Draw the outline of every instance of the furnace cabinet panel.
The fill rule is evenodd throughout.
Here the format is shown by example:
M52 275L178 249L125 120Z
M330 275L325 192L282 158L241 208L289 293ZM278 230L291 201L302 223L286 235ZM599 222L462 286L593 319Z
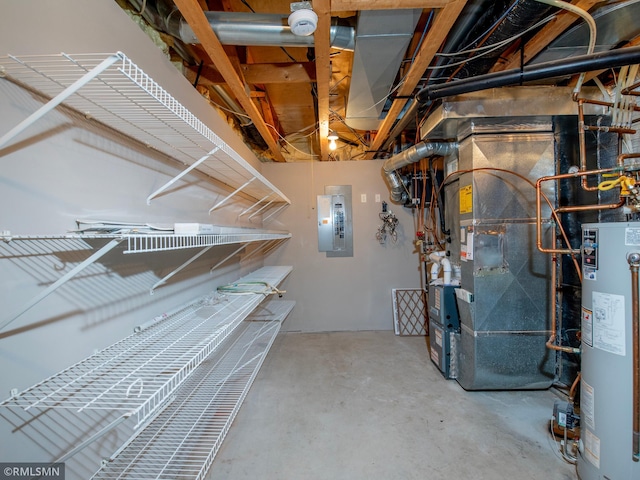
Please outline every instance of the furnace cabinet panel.
M516 175L490 169L497 168L509 170L533 180L554 173L554 138L551 132L536 133L474 134L461 141L459 152L459 170L474 170L460 175L458 181L448 186L447 199L456 199L447 206L448 228L452 232L451 259L461 264L461 294L457 298L461 324L458 381L467 390L498 389L536 389L550 386L554 377L554 356L544 347L549 333L550 259L536 249L535 204L535 189Z

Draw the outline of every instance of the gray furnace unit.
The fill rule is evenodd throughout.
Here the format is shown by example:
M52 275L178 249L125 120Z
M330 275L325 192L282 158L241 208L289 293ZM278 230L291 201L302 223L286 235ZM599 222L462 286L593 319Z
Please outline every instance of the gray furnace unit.
M458 373L457 360L457 345L460 335L460 324L455 294L456 286L450 285L429 285L429 331L430 353L431 359L446 379L455 379Z
M550 289L551 258L537 250L535 188L531 185L540 177L555 174L554 115L575 115L576 111L569 89L529 88L506 88L447 98L421 128L422 141L458 141L458 156L445 158L445 221L450 262L461 267L461 285L455 292L460 321L460 338L457 344L457 381L466 390L541 389L551 386L555 375L555 353L547 349L545 344L550 334ZM550 222L544 220L543 235L545 245L553 245ZM543 192L554 202L556 195L551 181ZM549 208L542 211L542 219L549 219Z

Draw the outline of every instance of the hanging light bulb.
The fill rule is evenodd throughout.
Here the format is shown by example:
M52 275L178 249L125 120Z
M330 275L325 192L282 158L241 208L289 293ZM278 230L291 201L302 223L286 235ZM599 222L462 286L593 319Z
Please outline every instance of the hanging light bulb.
M339 137L338 136L334 131L330 131L328 135L327 134L327 138L329 141L329 145L328 145L330 150L336 150L337 146L336 140L337 141Z

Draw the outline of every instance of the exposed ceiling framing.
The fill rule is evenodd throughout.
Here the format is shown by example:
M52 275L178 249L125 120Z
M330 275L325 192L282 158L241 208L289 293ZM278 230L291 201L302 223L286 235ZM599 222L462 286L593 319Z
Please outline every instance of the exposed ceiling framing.
M137 12L150 5L165 12L166 18L159 22L145 17L173 49L173 57L181 59L185 76L227 116L236 119L240 133L263 161L339 160L383 158L391 153L386 150L401 130L403 139L415 140L416 123L421 119L413 101L411 114L406 113L409 102L417 91L433 80L425 73L436 65L449 65L440 54L455 52L464 46L485 47L485 42L491 45L493 32L513 9L528 3L529 10L550 12L554 17L524 35L515 26L509 42L484 71L491 72L513 69L531 62L555 40L580 20L575 14L529 0L312 0L312 7L318 18L313 40L305 44L245 44L217 36L207 15L213 12L252 15L275 15L276 22L287 29L286 19L290 12L291 0L116 0L123 6L131 4ZM402 62L393 83L376 103L385 107L375 129L358 131L346 116L354 58L353 48L332 44L336 26L357 33L359 13L363 11L419 9L422 13L406 52L401 52ZM175 20L180 14L199 42L182 44L177 35L163 23L167 19ZM594 11L613 4L634 4L639 0L608 2L593 0L572 0L572 4L587 11ZM330 130L338 134L339 149L331 152L327 139ZM638 45L637 35L622 39L615 48ZM454 80L459 77L457 71L442 76ZM592 72L586 79L593 78L603 72ZM355 88L366 88L370 85L356 85Z

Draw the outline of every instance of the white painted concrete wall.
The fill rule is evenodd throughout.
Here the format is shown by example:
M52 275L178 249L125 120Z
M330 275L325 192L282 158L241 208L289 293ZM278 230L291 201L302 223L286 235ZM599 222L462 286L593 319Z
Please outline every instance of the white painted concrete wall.
M290 231L293 237L287 244L267 258L267 263L294 265L294 270L286 281L287 297L297 302L294 311L282 328L292 331L384 330L393 328L391 289L396 288L419 288L421 279L418 255L414 251L414 223L411 211L389 202L389 192L381 173L382 161L341 162L281 164L265 164L263 170L265 176L278 185L282 185L282 190L293 203L278 216L281 227ZM325 185L352 185L353 203L354 256L327 258L325 253L318 251L316 196L323 194ZM382 246L374 237L380 222L381 203L374 202L377 193L399 219L398 240L395 244L390 240ZM366 195L366 202L362 202L362 195Z
M0 231L16 235L57 235L76 228L76 219L171 225L176 222L194 222L261 228L261 217L239 217L239 213L252 203L240 197L209 216L207 210L231 191L199 173L189 174L147 206L146 197L184 169L184 165L130 141L64 109L51 112L0 150ZM20 391L131 334L134 327L195 298L215 291L217 286L232 281L262 265L259 256L247 262L237 257L211 275L208 269L238 247L217 247L173 277L152 296L148 293L152 285L199 251L194 250L126 256L119 247L0 331L0 400L8 397L12 387ZM26 0L4 4L0 27L0 55L113 52L122 51L259 170L262 164L114 1L65 0L48 2ZM59 271L86 258L92 251L73 252L57 242L19 242L0 242L0 323L42 291L59 275ZM65 413L47 414L28 424L23 420L31 414L0 409L0 461L51 461L85 435L93 423L101 422L101 412L96 412L70 426ZM41 98L0 77L0 136L42 105ZM87 470L67 469L67 478L86 478L97 468L99 456L127 437L115 433L79 455Z

